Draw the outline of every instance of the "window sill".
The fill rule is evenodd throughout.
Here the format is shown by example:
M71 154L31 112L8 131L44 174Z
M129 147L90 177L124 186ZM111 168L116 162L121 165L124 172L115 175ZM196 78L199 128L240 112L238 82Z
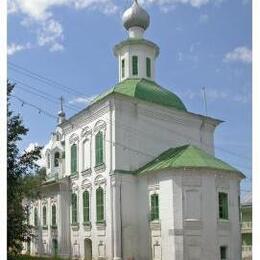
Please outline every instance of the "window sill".
M96 224L98 226L105 226L106 224L105 220L101 221L97 221Z
M42 226L43 231L44 230L47 230L49 228L47 227L49 226L46 225Z
M83 222L83 226L91 226L91 222L89 221L87 222Z
M71 223L72 230L77 231L79 230L79 223Z
M57 225L51 225L51 229L57 229Z
M96 165L94 169L96 173L99 173L105 171L106 167L105 168L105 163L101 163L101 164Z
M79 177L79 176L78 172L73 172L75 173L71 173L70 177L73 179L75 179Z

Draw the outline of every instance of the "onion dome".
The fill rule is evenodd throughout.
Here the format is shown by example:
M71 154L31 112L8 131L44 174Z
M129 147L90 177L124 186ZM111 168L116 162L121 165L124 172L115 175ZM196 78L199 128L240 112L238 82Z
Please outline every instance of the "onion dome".
M150 18L148 13L138 4L137 0L134 0L132 6L125 11L122 17L123 24L126 29L127 30L132 27L140 27L144 29L145 31L149 26L150 22Z

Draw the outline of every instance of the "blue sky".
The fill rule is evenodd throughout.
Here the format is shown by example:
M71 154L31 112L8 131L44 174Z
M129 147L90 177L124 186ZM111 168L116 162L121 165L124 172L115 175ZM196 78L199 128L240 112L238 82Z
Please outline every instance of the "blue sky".
M251 75L251 16L252 4L250 0L142 0L141 2L149 13L151 18L151 23L145 35L147 39L152 40L160 46L160 55L157 61L157 74L156 81L181 97L190 112L205 114L202 96L202 87L206 88L209 115L226 121L215 132L216 155L238 168L250 178L242 182L241 190L251 190L251 86L252 82ZM115 84L117 80L117 60L113 56L112 49L115 44L126 38L127 34L122 25L120 17L124 9L130 5L131 1L105 0L9 0L8 33L8 57L10 64L8 74L9 79L28 85L18 84L13 94L22 99L56 116L60 104L55 98L54 103L28 92L33 91L32 87L40 91L47 92L50 98L64 96L67 105L81 108L85 107L89 99ZM56 120L33 108L13 98L13 109L22 114L25 124L31 130L21 143L22 150L26 148L32 143L45 144L56 125ZM58 85L50 82L46 83L32 78L32 74L24 71L23 68L74 89L68 93ZM67 116L72 115L76 110L66 109Z

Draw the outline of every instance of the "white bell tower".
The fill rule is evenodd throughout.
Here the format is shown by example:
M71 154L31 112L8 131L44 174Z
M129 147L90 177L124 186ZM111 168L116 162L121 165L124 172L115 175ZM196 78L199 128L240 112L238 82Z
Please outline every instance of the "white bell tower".
M143 78L154 81L155 79L155 61L159 53L159 47L154 43L143 38L144 32L149 26L150 22L150 18L148 13L138 4L137 0L134 0L132 6L124 12L122 18L123 24L125 28L128 32L128 39L117 44L114 48L114 55L118 58L119 76L119 82L120 82L126 79L138 79Z

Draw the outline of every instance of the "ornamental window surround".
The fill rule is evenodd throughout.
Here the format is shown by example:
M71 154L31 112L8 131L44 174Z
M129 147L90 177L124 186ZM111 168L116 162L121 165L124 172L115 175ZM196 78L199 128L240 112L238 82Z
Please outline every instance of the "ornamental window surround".
M219 219L226 220L228 220L228 193L224 192L219 192L218 194L218 198L219 214Z
M132 56L132 75L137 76L138 74L138 56Z

